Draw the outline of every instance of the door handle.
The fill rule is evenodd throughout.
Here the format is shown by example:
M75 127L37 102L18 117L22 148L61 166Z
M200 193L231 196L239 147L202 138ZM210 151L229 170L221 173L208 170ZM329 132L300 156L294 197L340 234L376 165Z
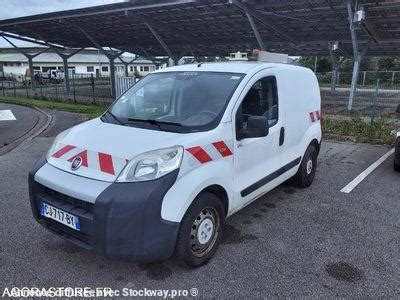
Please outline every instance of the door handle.
M279 142L279 146L282 146L284 142L285 138L285 128L283 127L281 127L280 131Z

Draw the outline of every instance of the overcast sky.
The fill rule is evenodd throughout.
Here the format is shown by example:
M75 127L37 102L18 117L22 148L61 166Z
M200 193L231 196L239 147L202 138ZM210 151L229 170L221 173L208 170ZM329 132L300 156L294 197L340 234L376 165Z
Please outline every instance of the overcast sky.
M1 0L0 20L44 13L85 7L92 6L107 4L116 2L120 2L120 0ZM4 39L0 38L0 47L4 46L9 45Z

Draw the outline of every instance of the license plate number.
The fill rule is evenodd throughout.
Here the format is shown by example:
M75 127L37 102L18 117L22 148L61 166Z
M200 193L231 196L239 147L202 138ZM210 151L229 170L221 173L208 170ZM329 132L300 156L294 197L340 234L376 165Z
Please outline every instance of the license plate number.
M79 231L80 229L80 223L78 218L77 217L43 202L41 202L40 205L40 214L45 217L48 218L52 219L69 227Z

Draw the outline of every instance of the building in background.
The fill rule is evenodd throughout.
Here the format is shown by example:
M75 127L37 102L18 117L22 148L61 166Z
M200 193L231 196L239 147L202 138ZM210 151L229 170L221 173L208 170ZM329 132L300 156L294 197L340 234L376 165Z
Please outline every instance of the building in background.
M92 48L88 48L81 51L68 59L69 72L73 71L77 74L91 74L98 76L108 77L110 72L109 61L106 56L96 49ZM12 76L21 77L25 76L26 71L29 67L27 58L16 49L12 47L4 47L0 49L0 76ZM58 70L63 71L63 66L61 57L51 49L37 56L33 60L34 66L34 70L45 73L51 70ZM157 68L151 60L138 59L128 64L128 76L138 75L143 77ZM116 76L125 76L125 65L121 62L120 58L115 58L115 66ZM47 47L33 45L21 46L22 50L28 53L37 53ZM125 62L130 62L134 56L121 56Z

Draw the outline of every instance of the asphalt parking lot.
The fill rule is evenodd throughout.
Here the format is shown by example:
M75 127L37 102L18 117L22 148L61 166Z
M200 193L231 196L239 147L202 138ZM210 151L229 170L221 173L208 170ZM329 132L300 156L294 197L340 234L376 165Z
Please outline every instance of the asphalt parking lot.
M238 297L305 296L310 297L337 296L400 296L400 200L400 174L393 170L393 155L385 161L348 195L339 191L390 149L384 146L324 141L320 155L317 175L313 185L307 189L297 189L287 183L275 189L230 218L227 222L223 243L214 257L208 264L196 269L189 268L172 259L163 263L140 264L106 260L66 242L47 231L33 220L28 198L27 175L34 162L46 151L57 133L84 120L81 115L58 112L47 112L54 116L53 122L47 130L28 143L0 157L1 178L0 183L1 238L0 251L0 292L6 287L54 287L109 287L120 289L127 287L138 289L184 289L197 288L201 297Z

